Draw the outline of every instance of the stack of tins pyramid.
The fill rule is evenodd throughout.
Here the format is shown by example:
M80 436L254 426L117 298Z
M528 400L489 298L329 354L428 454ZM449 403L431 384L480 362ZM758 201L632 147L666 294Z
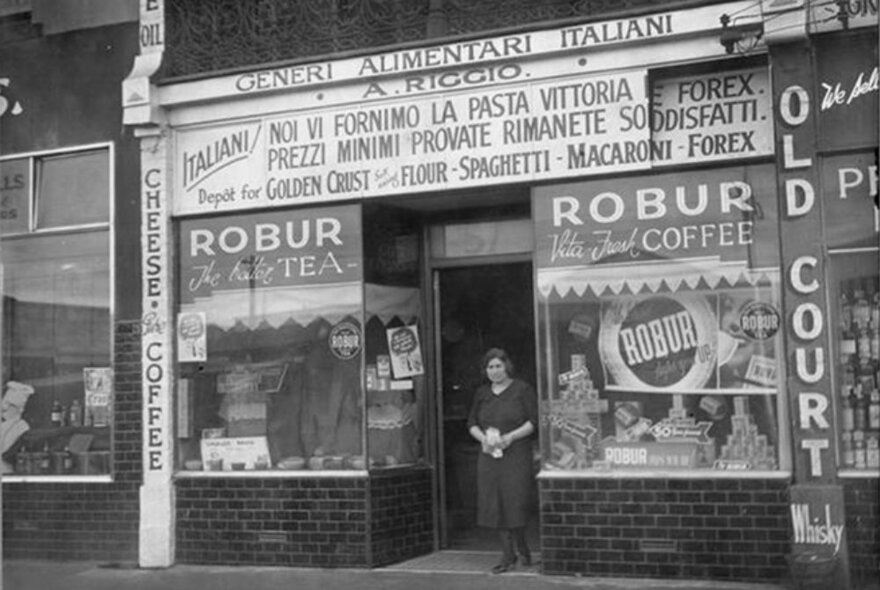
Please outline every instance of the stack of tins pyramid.
M572 354L570 370L558 376L559 392L555 399L551 399L545 415L551 427L551 457L548 467L560 469L583 469L591 466L597 452L596 441L601 440L601 425L600 414L608 411L608 400L600 400L598 391L594 386L585 362L585 354Z

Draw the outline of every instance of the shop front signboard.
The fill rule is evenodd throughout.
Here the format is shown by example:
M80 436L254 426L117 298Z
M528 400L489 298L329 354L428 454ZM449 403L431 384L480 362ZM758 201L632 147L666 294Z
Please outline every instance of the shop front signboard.
M673 76L658 74L649 88L649 71L643 68L559 76L548 79L528 76L526 70L514 62L505 66L510 75L500 77L487 89L433 93L407 99L393 96L341 106L309 109L215 126L181 129L176 135L176 167L174 214L191 214L318 203L338 200L635 171L694 162L751 158L773 154L773 138L769 99L769 76L765 67Z
M768 245L775 240L776 223L775 174L771 165L727 168L643 177L634 176L561 185L536 189L534 203L537 260L541 268L584 266L601 268L606 265L645 263L676 259L691 259L695 273L706 258L727 262L748 261L752 268L775 266L776 252ZM723 272L724 266L719 264L718 271Z
M827 156L820 158L822 174L822 197L825 232L825 240L829 248L876 247L878 232L880 232L880 208L877 203L878 195L878 166L875 152L869 151L858 152Z
M182 303L211 296L214 292L260 290L359 281L362 276L359 208L351 206L243 215L231 217L187 219L180 223L181 248L180 267Z
M853 148L876 147L878 139L878 89L880 85L880 71L878 67L878 50L876 33L843 37L835 35L822 39L817 45L817 78L818 92L816 110L818 129L817 135L819 148L823 150ZM874 12L874 27L877 27L876 2Z

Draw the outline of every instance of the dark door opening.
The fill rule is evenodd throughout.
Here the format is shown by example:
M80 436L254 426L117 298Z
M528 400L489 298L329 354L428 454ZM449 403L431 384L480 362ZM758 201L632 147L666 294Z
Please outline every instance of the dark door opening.
M489 348L498 347L507 351L516 367L516 376L535 386L535 355L534 318L531 262L520 262L437 270L439 348L442 392L440 414L443 431L443 486L445 501L443 522L445 527L441 537L444 548L464 550L497 550L498 542L494 532L476 527L476 464L480 446L467 432L466 423L474 391L484 380L480 365L482 356ZM538 500L536 487L532 495L532 516L528 529L530 547L538 551Z

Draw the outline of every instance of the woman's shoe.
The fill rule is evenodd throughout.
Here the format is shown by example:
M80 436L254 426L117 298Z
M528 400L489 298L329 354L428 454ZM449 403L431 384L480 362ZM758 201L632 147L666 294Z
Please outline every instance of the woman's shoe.
M501 574L512 570L517 560L515 556L512 561L503 560L492 568L492 574Z

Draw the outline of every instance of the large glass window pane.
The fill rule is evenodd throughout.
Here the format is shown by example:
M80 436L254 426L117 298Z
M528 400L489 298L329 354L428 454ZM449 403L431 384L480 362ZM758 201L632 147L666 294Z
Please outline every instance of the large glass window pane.
M751 166L592 181L537 189L533 204L537 229L539 341L541 375L543 464L545 469L599 471L654 470L778 470L788 458L780 444L784 420L782 322L775 174L773 166Z
M187 471L232 471L364 469L362 364L363 336L363 289L361 266L360 210L355 206L320 209L292 210L180 221L179 310L177 324L177 354L180 369L177 393L178 467Z
M549 334L551 353L546 356L553 381L548 399L544 402L546 469L745 469L766 470L778 468L779 422L778 407L780 318L777 285L768 283L766 288L732 287L710 291L619 294L554 296L542 303L541 331Z
M876 471L880 466L880 346L880 278L878 274L878 250L831 254L831 301L835 303L833 312L835 341L837 356L836 384L839 443L839 464L841 468Z
M408 212L387 206L372 204L364 208L365 280L366 329L365 334L365 374L368 462L370 468L384 468L416 464L424 460L424 443L426 378L423 319L419 286L420 256L419 225Z
M28 474L104 473L109 471L111 382L110 367L111 356L109 235L107 231L4 240L2 248L4 269L3 300L4 441L3 458L6 471Z
M37 190L37 229L43 229L109 221L110 191L109 176L110 165L108 149L97 150L44 157L36 160Z

